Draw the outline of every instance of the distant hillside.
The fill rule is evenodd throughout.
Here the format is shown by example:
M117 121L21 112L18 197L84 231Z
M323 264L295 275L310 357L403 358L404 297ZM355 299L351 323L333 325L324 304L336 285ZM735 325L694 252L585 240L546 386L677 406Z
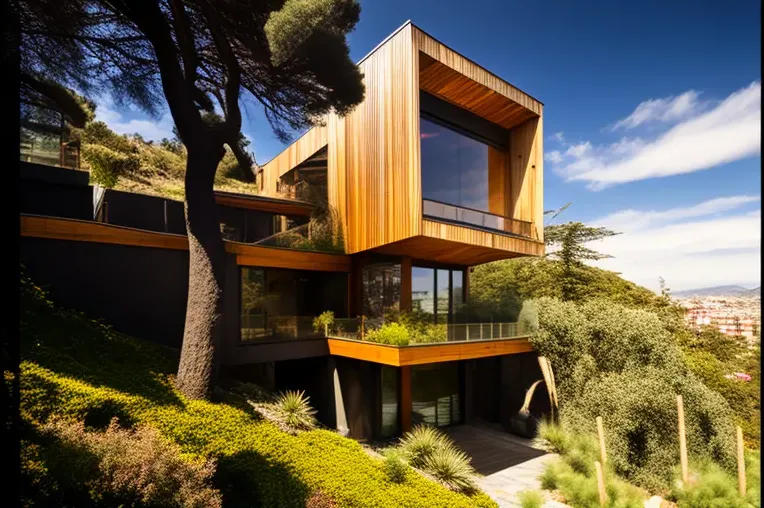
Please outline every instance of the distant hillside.
M733 285L726 285L720 286L694 289L683 291L675 292L671 295L678 298L707 297L736 296L760 296L760 287L750 290L741 286Z

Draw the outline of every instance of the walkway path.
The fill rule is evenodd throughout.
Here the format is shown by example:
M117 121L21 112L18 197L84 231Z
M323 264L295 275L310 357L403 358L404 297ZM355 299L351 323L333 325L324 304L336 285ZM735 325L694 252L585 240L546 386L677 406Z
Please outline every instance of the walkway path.
M521 506L518 497L519 493L526 490L541 490L539 477L546 463L554 459L556 455L547 453L533 447L530 441L487 426L464 425L448 428L447 432L457 445L472 457L472 466L483 476L477 479L482 490L498 503L500 508L515 508ZM547 500L543 506L547 508L561 508L567 505L551 500L545 492Z

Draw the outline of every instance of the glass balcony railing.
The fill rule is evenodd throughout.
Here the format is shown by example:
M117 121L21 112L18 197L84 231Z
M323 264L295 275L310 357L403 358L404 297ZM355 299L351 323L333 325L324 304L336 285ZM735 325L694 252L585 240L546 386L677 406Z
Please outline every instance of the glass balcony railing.
M423 216L447 221L520 236L537 240L537 235L533 222L525 221L501 216L473 209L448 204L432 200L423 199Z

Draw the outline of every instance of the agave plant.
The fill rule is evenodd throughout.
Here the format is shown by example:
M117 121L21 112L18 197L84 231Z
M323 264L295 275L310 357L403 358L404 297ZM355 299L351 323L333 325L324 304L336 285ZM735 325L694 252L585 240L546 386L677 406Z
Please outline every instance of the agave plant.
M448 488L455 491L465 493L471 493L477 490L477 486L474 478L476 473L470 463L470 459L464 452L449 444L438 448L424 460L423 470L431 475Z
M304 391L287 391L279 396L274 405L288 427L299 430L309 430L315 427L316 421L314 416L316 412L309 404L309 397L305 396Z
M450 440L436 429L432 427L424 425L417 425L410 431L404 434L400 441L399 447L407 457L410 464L416 467L423 467L427 458L431 456L435 451L444 447L451 445Z

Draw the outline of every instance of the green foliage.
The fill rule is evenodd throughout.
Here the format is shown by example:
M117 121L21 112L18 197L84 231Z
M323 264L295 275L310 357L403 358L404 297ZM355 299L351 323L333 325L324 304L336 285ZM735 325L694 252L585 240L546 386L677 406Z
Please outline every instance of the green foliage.
M561 269L559 282L563 300L574 300L579 299L589 280L588 275L592 272L582 269L584 260L600 260L611 256L599 253L586 247L587 243L619 234L602 227L590 227L578 222L569 222L564 224L547 226L544 233L546 246L555 246L560 247L547 255L557 259L561 262Z
M106 506L186 507L213 508L222 506L221 493L208 485L216 467L213 461L190 460L182 456L179 446L162 438L156 429L144 425L132 430L120 429L115 418L105 431L86 431L83 422L53 421L41 426L42 440L45 444L41 449L49 475L58 482L45 488L56 493L57 501L64 504Z
M275 408L281 415L286 425L296 430L310 430L316 427L316 421L314 416L316 412L309 404L309 397L306 397L303 391L288 391L278 396L274 404Z
M470 463L470 459L465 453L451 445L445 445L437 448L428 456L424 459L423 470L434 477L444 485L454 491L468 494L479 490L474 480L475 472Z
M405 433L399 441L399 448L405 455L410 463L414 466L419 468L423 468L427 459L438 449L448 446L450 442L446 436L433 427L425 425L417 425L412 430Z
M561 457L546 465L540 477L542 488L546 490L559 490L566 502L572 506L599 506L599 496L594 461L599 460L597 442L591 434L573 432L562 426L546 423L540 427L539 434ZM607 506L618 507L642 507L646 493L623 481L613 472L609 462L605 470L605 479L608 501Z
M124 337L78 313L56 308L42 290L24 279L21 295L22 386L20 410L25 427L23 478L24 499L45 506L51 499L39 485L57 481L50 474L36 429L53 417L82 421L96 411L102 418L125 415L136 426L147 425L157 429L164 438L179 445L184 455L193 460L215 460L218 465L213 484L223 493L227 505L303 507L313 492L320 491L341 506L392 508L402 506L441 507L497 506L485 494L467 496L452 492L418 475L408 475L405 482L397 485L389 481L384 462L370 457L358 443L328 430L314 430L292 435L285 433L248 411L226 404L186 399L172 386L171 375L177 367L177 352L142 341Z
M519 493L518 496L522 508L541 508L544 503L544 498L542 494L538 491L532 490L527 490Z
M365 340L376 343L400 346L407 346L410 342L410 334L408 329L405 325L398 323L385 323L379 328L368 331L365 336Z
M689 453L694 456L711 458L727 468L734 467L734 432L728 403L689 372L680 350L658 316L652 313L596 300L580 304L543 298L537 300L539 328L529 339L536 350L551 360L560 395L560 415L573 432L592 433L596 416L602 416L605 425L608 454L615 471L639 486L657 491L667 489L678 452L676 433L676 394L682 394L684 399Z
M410 469L404 453L395 448L390 448L384 452L385 462L385 470L390 481L397 483L401 483L405 481L407 473Z
M103 146L112 150L126 154L137 153L137 143L130 140L127 136L118 134L111 130L104 121L94 121L87 124L84 129L80 132L80 136L83 143Z
M116 185L120 175L136 171L140 166L139 160L135 155L118 152L101 145L87 144L82 146L82 158L90 164L91 172L91 176L94 181L103 187L110 188Z
M324 333L325 329L330 331L333 329L335 320L334 311L325 311L318 316L314 318L313 323L313 329L318 333Z
M712 462L704 461L698 464L691 464L691 480L688 486L681 482L679 468L674 468L675 478L670 496L681 508L727 508L747 508L760 506L760 488L758 470L751 476L747 466L746 497L742 497L739 492L737 476L725 470ZM755 465L752 461L746 460L747 464Z
M446 342L448 339L448 330L446 325L433 323L433 316L419 309L411 311L400 311L396 309L391 309L385 312L384 319L386 323L396 323L402 325L408 330L411 344Z

